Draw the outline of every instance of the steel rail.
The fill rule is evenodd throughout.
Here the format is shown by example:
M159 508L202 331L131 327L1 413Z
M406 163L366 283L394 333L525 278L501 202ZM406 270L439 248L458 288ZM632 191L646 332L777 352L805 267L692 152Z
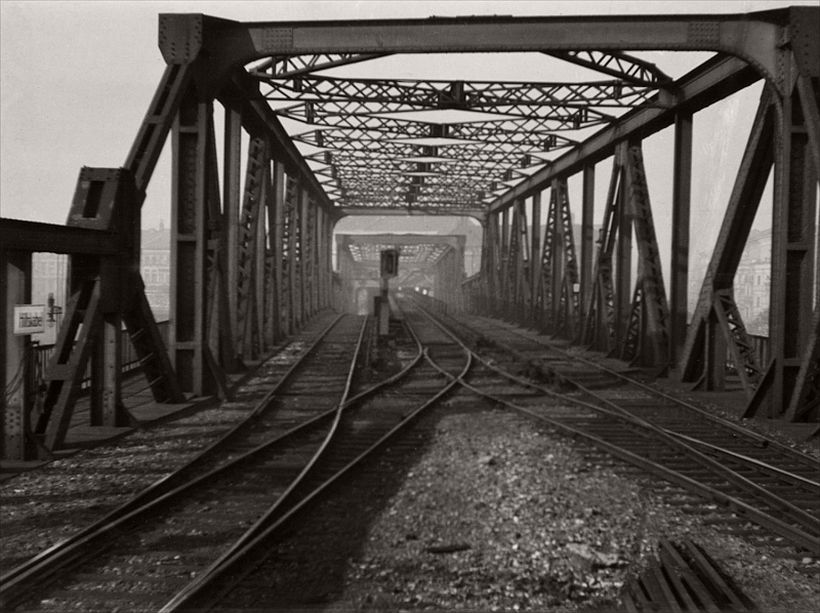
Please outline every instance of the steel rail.
M754 489L760 495L765 497L776 506L783 506L791 513L802 519L800 523L807 524L813 524L814 529L820 533L820 519L807 513L798 507L776 496L776 500L768 498L774 495L769 491L732 470L727 468L691 447L685 439L688 438L635 415L608 399L603 397L569 377L563 377L577 388L589 396L610 407L609 415L616 416L642 428L649 429L662 436L670 443L677 439L683 444L682 449L691 448L690 455L704 460L709 464L708 468L718 471L727 480L748 489ZM587 404L562 394L555 393L539 386L538 389L551 394L555 397L565 398L594 410L596 405ZM779 472L787 474L795 480L801 480L801 476L783 470L758 460L760 465L765 465L771 472ZM727 450L722 450L724 456L741 459L747 456ZM516 383L527 386L533 385L523 379L515 378ZM486 364L493 369L498 369L494 365ZM709 445L713 450L717 447ZM505 374L509 377L513 375Z
M727 458L738 460L754 466L791 482L795 485L816 488L818 496L820 496L820 482L814 480L783 469L753 457L735 451L729 450L695 438L668 429L664 429L670 434L685 441L689 444L696 445Z
M211 605L215 604L237 584L243 580L254 568L248 565L243 569L235 568L254 555L255 550L301 510L365 459L370 456L418 417L420 413L431 406L457 385L472 367L472 354L466 350L466 360L461 372L456 376L447 373L447 377L453 379L430 398L408 414L398 423L374 443L304 497L282 515L263 529L258 530L253 538L239 543L205 574L199 576L179 592L160 609L160 613L172 613L180 611L191 610L191 605L217 581L229 572L233 573L230 584L222 589L218 597L210 599ZM429 363L430 359L427 350L411 325L405 321L405 326L416 342L419 352L412 362L391 378L393 383L403 378L418 362L422 355ZM361 400L361 393L338 408L338 416ZM205 611L199 603L195 611ZM384 387L390 379L388 379L379 387ZM271 521L272 512L265 519ZM282 497L276 506L281 506Z
M10 571L0 579L0 605L7 606L8 597L48 573L52 573L82 555L82 550L93 539L98 538L130 520L215 475L263 451L326 417L319 415L227 462L194 479L177 486L172 485L185 473L226 445L240 429L246 427L270 405L277 393L305 362L344 316L340 314L329 323L286 371L270 392L265 395L247 417L177 470L160 479L125 503L76 534L38 554ZM257 372L275 356L271 356L257 367Z
M615 407L616 411L606 411L610 415L616 415L625 421L653 432L658 436L677 447L698 463L735 485L752 491L772 506L788 512L796 523L813 530L815 534L811 534L784 522L738 499L709 486L698 482L682 474L630 452L581 430L543 416L463 382L462 384L470 390L548 422L574 434L603 445L609 452L618 449L624 453L623 458L633 463L639 458L641 467L661 470L665 475L673 476L678 483L687 483L688 490L692 484L698 484L697 490L756 519L762 525L802 546L816 555L820 555L820 537L815 535L820 532L820 520L748 479L729 469L680 440L668 434L664 429L624 411L606 399L597 397L602 401ZM556 392L522 379L495 366L475 353L476 358L486 367L515 382L557 399L599 412L600 407L561 393ZM434 322L467 350L473 352L448 327L424 309L419 307ZM595 397L594 393L584 388L586 392Z
M273 515L291 495L324 453L331 440L336 434L344 406L348 400L356 365L367 326L363 325L360 332L340 403L329 412L335 417L321 444L297 476L264 514L257 519L251 527L236 540L194 580L176 594L167 604L163 606L163 610L176 601L185 602L189 596L198 593L200 586L205 586L211 582L214 575L222 566L249 543L254 541L259 533L263 531Z
M762 434L748 430L731 421L711 413L693 404L664 392L603 365L595 361L573 354L542 340L536 339L513 328L504 326L506 331L546 349L562 355L568 359L586 364L674 404L683 409L698 413L702 417L783 454L815 471L820 471L820 462L773 439ZM487 341L499 348L515 356L521 356L521 352L503 342L485 337ZM581 385L554 369L550 369L563 380L581 389ZM463 322L455 320L459 326L471 329L471 327ZM584 388L584 392L594 394ZM705 445L709 444L701 441Z
M787 538L816 555L820 555L820 539L781 520L741 500L726 494L719 490L625 449L587 432L542 415L536 412L484 391L468 383L463 383L464 387L477 394L532 417L568 434L573 437L580 437L609 452L619 458L701 495L708 499L712 499L745 514L748 518L782 536ZM501 375L504 371L497 370ZM594 404L587 407L594 408Z
M530 337L513 328L509 328L509 332L528 340L572 360L587 364L661 398L688 410L695 412L702 416L727 428L772 447L800 462L808 465L816 470L820 470L820 462L781 443L771 438L744 428L733 422L709 412L691 403L671 395L590 359L575 355L551 344ZM515 355L516 350L496 341L491 342ZM560 376L569 380L574 385L578 385L568 378L556 373Z
M334 318L282 376L280 380L248 416L178 469L155 482L124 503L78 533L48 548L0 577L0 595L2 594L5 584L21 573L57 552L59 548L66 546L92 532L98 527L109 523L168 490L172 481L178 478L182 472L188 470L227 443L228 439L255 419L275 394L294 373L340 320L344 315L340 315ZM277 357L273 355L256 367L256 373L269 361Z

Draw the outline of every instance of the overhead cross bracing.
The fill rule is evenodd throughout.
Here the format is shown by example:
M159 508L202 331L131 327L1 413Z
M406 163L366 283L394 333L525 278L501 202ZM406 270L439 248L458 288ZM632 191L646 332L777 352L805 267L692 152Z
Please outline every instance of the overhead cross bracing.
M459 237L451 236L415 234L363 234L357 235L341 234L336 236L339 249L347 252L355 263L378 265L380 261L380 255L382 251L390 249L398 249L400 256L400 268L405 264L434 266L449 249L463 249L465 240L463 236Z
M343 54L300 57L294 68L293 58L267 60L249 69L249 74L260 82L262 96L267 99L278 116L301 122L290 131L294 141L314 147L305 156L334 204L347 207L405 207L409 209L481 209L512 183L548 164L543 156L578 144L569 133L610 124L626 109L663 104L657 93L672 81L655 66L621 53L600 53L553 54L569 62L577 63L619 78L578 82L443 81L415 79L368 79L325 76L315 73L353 63L364 65L376 56Z

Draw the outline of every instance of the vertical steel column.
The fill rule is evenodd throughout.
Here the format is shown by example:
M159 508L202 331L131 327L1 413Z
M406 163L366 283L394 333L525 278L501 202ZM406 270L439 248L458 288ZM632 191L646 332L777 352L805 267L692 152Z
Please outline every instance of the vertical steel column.
M564 178L553 179L551 186L551 206L554 210L555 222L551 228L551 235L549 239L551 243L551 284L550 293L551 297L550 312L550 320L553 326L552 333L558 332L558 325L561 319L560 312L564 272L565 252L565 246L562 237L562 223L563 203L566 185Z
M258 217L256 228L255 252L252 256L255 260L253 271L253 281L254 287L252 297L255 307L251 310L255 318L253 329L255 333L254 343L261 354L267 349L266 335L267 323L267 304L269 300L266 290L266 270L268 237L267 233L268 221L266 217L267 208L265 204L268 199L269 182L270 152L271 148L267 139L265 139L264 153L261 160L260 176L258 198Z
M276 175L276 163L275 159L268 159L266 166L266 175L265 206L268 225L267 232L268 241L266 257L266 340L271 347L281 339L279 316L279 287L277 269L281 264L277 258L277 236L278 232L277 215L277 192L280 188Z
M616 212L618 229L615 268L615 322L616 346L621 347L626 338L629 318L631 310L632 289L631 284L632 276L631 272L632 254L632 218L626 186L626 180L621 180L619 187ZM626 168L628 157L628 143L624 142L617 146L616 156L622 169Z
M496 214L489 213L482 222L482 245L480 269L480 293L478 305L472 305L481 315L488 315L491 311L491 296L493 295L494 287L493 279L494 273L492 267L493 257L491 245L492 237L492 226L495 222Z
M771 355L775 368L769 393L768 417L776 417L784 413L790 405L805 346L812 334L812 324L815 230L817 207L817 172L809 147L808 132L797 90L791 89L776 106L777 110L774 187L771 303L769 332ZM792 59L784 70L786 83L796 77L797 68Z
M315 239L317 288L316 291L316 311L318 312L324 307L323 300L326 268L325 255L326 221L326 213L324 208L317 204Z
M488 257L489 272L488 285L488 315L495 315L499 309L499 295L501 291L500 275L501 265L500 242L500 224L501 218L500 213L491 213L488 217L489 244Z
M205 328L206 286L205 278L206 222L206 178L207 128L212 106L208 103L198 102L190 91L181 105L173 128L172 149L172 201L171 282L169 338L173 362L182 390L200 397L213 389L206 375L205 350L206 332Z
M333 263L332 246L334 221L329 211L325 211L325 218L324 260L325 278L325 298L324 307L329 308L333 306Z
M814 236L814 281L815 289L813 322L809 336L804 342L802 357L793 392L786 411L785 418L790 421L811 420L820 422L820 236ZM820 67L815 63L815 74L800 74L797 79L796 89L800 99L803 120L808 141L807 167L806 175L813 174L815 190L820 176L820 93L815 85L820 77ZM819 206L815 200L814 205L815 209ZM816 213L820 217L820 209ZM811 190L811 184L806 185Z
M539 305L539 311L538 315L540 328L551 331L554 323L553 298L554 253L557 218L557 208L555 182L550 185L549 201L546 220L543 233L543 242L540 257L540 265L541 275L539 279L538 291L536 300Z
M226 235L227 257L228 318L231 331L231 337L235 339L242 337L242 332L238 329L237 298L237 291L239 275L238 270L240 192L242 116L241 112L232 108L225 108L224 143L224 180L223 184L224 220Z
M508 313L510 290L509 268L510 262L510 208L509 206L501 211L500 246L500 278L499 287L501 294L501 311L500 316L506 318Z
M527 321L528 302L531 296L529 289L530 243L528 231L526 204L524 198L517 200L516 204L518 211L518 222L519 244L516 251L517 268L516 275L516 300L517 304L516 313L518 321L522 324Z
M298 287L299 299L298 303L299 321L299 328L303 327L308 318L310 268L308 259L309 255L309 231L307 225L309 202L309 195L300 178L300 188L297 203L297 211L298 219L297 226L298 238L297 242L298 264Z
M535 327L535 322L538 318L538 301L537 297L539 289L539 281L541 273L540 243L541 237L541 199L542 193L539 189L533 196L532 203L532 207L530 255L530 311L529 315Z
M580 269L580 293L581 316L585 319L588 314L592 297L593 279L594 235L594 199L595 177L595 164L584 165L582 184L582 222Z
M670 367L677 369L679 356L683 353L686 336L688 317L688 273L692 156L692 131L693 125L691 113L680 113L676 116L675 129L674 153L671 264L670 295Z
M276 290L276 332L278 340L288 335L290 331L287 319L287 309L286 305L288 280L285 274L285 254L284 250L285 230L285 201L286 177L283 164L274 159L273 164L273 210L272 215L275 228L273 241L274 277L274 283Z
M333 233L335 225L334 218L328 211L326 223L325 261L327 279L326 280L326 307L334 307L334 280L333 257Z
M456 296L456 301L455 305L457 310L462 311L465 309L464 282L466 277L465 258L465 252L466 236L457 236L457 247L455 259L455 278L454 289Z
M521 273L521 253L522 251L520 241L521 235L520 230L521 222L519 204L519 200L515 200L510 207L511 212L509 241L508 252L508 267L506 276L509 276L507 290L504 294L508 304L507 316L514 321L518 319L518 310L520 297Z
M300 186L298 179L289 175L288 212L287 240L288 250L288 280L289 292L288 297L289 329L291 334L300 328L299 311L300 298L298 288L299 280L298 259L297 259L299 218Z
M325 308L326 282L326 262L327 214L323 207L317 206L316 219L316 258L317 284L316 304L317 312Z
M318 275L318 259L317 255L318 233L318 206L313 198L308 198L307 223L307 245L309 272L309 298L308 303L309 317L313 317L316 313L318 309L318 288L319 284Z
M238 326L240 334L236 339L237 353L249 359L255 359L259 350L259 312L256 280L263 273L258 269L259 238L261 218L264 214L263 208L264 196L262 191L265 180L265 166L267 162L266 141L264 137L254 135L249 142L239 230L238 282L235 290L238 296L237 303Z
M126 426L129 422L121 402L121 359L122 317L120 312L112 311L103 314L99 335L99 340L93 350L91 362L92 371L90 397L91 401L89 426Z
M286 250L283 260L285 267L285 273L286 303L285 301L287 328L288 334L293 334L296 329L296 316L295 312L296 298L296 278L295 223L298 194L298 183L295 178L288 174L286 179L287 185L285 199L285 205L286 209L284 242Z
M319 277L320 278L319 291L319 299L318 306L320 310L328 308L329 304L329 290L330 268L329 252L328 247L330 239L330 220L329 215L326 209L320 208L318 212L318 216L319 221L317 225L318 229Z
M7 460L27 460L36 458L35 446L27 434L31 429L30 353L30 341L28 336L14 335L14 305L31 303L31 253L0 250L0 305L4 315L0 321L0 338L3 342L0 352L0 387L3 391L2 415L0 415L0 458Z

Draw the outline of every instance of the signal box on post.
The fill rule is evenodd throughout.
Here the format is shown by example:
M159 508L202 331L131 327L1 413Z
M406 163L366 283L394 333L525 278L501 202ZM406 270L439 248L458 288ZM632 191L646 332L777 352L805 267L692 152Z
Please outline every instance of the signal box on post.
M380 272L382 278L392 278L398 276L399 252L397 249L381 250Z

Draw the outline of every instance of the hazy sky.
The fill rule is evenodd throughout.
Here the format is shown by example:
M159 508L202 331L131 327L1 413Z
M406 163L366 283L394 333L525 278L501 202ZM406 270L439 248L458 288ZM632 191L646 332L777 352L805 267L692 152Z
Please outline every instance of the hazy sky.
M243 21L310 19L353 19L494 14L523 15L623 14L744 12L800 4L816 5L811 1L710 0L705 2L635 1L495 1L418 2L399 1L177 2L126 1L50 2L0 0L0 216L64 224L80 166L122 166L165 65L157 48L157 15L164 12L201 13ZM696 116L695 151L713 156L694 163L710 172L716 162L730 158L745 139L758 90ZM169 222L168 154L163 155L143 212L143 228ZM719 207L732 185L729 171L723 183L695 184L697 204L711 210L707 228L713 235L720 220ZM664 175L672 165L667 136L656 137L657 151L667 150L667 160L658 164L656 183L666 183ZM656 215L662 220L670 188L661 184ZM521 66L511 66L508 78L515 78ZM609 171L602 168L598 175L607 176Z

